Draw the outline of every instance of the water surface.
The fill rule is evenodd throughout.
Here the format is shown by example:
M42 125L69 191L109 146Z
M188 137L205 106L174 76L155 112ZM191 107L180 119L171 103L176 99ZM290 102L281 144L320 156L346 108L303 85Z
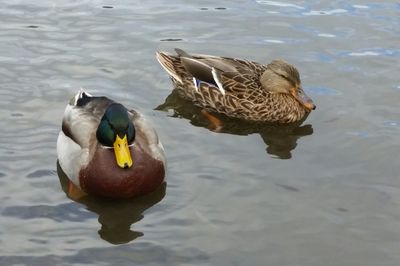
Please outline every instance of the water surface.
M313 3L305 1L181 1L64 1L17 1L2 4L0 8L0 197L0 264L55 265L297 265L400 265L400 180L398 163L400 144L400 90L399 67L400 7L397 1L320 1ZM63 191L65 180L56 165L56 142L66 102L82 86L92 94L105 95L143 112L158 131L168 155L167 185L143 198L125 201L114 201L91 198L73 202ZM171 94L172 84L155 59L155 50L172 51L175 46L192 52L241 57L266 63L275 58L283 58L299 68L305 90L318 107L302 124L291 127L256 127L227 120L225 129L219 133L213 132L199 110Z

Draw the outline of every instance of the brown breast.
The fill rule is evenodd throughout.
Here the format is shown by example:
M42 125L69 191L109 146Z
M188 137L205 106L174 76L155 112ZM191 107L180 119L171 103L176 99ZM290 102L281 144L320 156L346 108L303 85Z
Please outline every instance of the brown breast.
M130 148L134 165L128 169L123 169L117 166L113 149L106 149L97 144L92 158L86 168L82 169L79 174L80 183L83 190L89 194L93 194L108 197L127 198L145 194L155 190L164 181L165 173L164 166L162 162L153 158L141 148L140 144Z

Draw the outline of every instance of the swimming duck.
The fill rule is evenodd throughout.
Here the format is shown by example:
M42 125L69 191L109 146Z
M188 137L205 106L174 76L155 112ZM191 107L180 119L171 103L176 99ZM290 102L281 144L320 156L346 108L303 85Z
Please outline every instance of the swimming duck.
M59 134L57 142L57 153L60 166L74 186L86 193L108 197L127 198L144 194L153 191L163 183L165 175L166 161L163 147L155 131L138 111L126 109L123 105L105 97L95 97L81 89L70 101L65 110L62 125L62 129Z
M292 65L282 60L274 60L266 65L247 60L206 55L191 55L180 49L175 49L176 55L163 52L156 52L157 60L170 76L180 96L209 111L224 114L229 117L237 118L249 121L260 122L292 123L302 120L316 107L313 102L303 91L298 70Z

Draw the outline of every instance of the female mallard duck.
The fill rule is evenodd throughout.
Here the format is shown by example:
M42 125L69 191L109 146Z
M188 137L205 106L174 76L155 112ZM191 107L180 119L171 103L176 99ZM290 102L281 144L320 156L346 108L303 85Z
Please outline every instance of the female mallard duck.
M175 49L178 55L173 55L163 52L157 52L157 59L170 76L180 96L193 102L197 105L211 111L224 114L231 117L252 121L265 122L291 123L301 120L316 108L312 101L304 92L302 88L299 73L295 67L282 60L275 60L266 66L255 62L233 58L211 56L207 55L190 55L180 49Z
M109 197L131 197L147 193L156 189L164 180L166 163L163 148L154 129L148 125L142 115L133 110L128 110L122 105L106 97L94 97L81 89L70 101L65 110L62 124L62 128L57 141L57 153L60 166L72 183L86 193Z

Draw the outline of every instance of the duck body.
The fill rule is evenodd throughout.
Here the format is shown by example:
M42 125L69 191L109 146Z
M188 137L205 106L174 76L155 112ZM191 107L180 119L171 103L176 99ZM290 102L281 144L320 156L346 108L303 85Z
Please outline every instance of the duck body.
M154 129L150 126L141 114L134 110L128 110L120 104L106 97L94 97L82 90L71 99L65 110L62 125L62 129L59 134L57 142L57 153L60 166L73 184L87 193L106 197L127 198L149 193L161 185L164 181L166 162L163 148Z
M180 97L191 101L195 104L210 111L223 114L227 116L255 122L292 123L304 119L315 107L312 101L303 91L298 71L295 67L282 60L275 60L266 65L251 61L242 59L204 55L190 55L180 49L175 49L177 54L175 55L160 51L156 54L158 61L170 76Z

